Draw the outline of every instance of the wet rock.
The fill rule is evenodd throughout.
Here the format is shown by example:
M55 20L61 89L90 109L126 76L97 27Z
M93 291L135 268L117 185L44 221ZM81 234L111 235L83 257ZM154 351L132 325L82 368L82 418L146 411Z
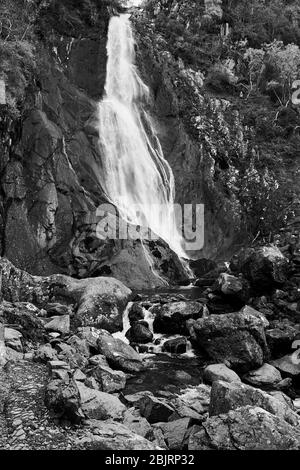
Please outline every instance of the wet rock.
M6 346L7 346L19 352L23 352L23 348L21 340L22 336L22 334L18 331L14 329L10 328L5 328L4 333L4 338Z
M163 343L162 351L164 352L168 352L174 354L183 354L187 352L188 342L187 344L187 339L184 337L181 337L177 338L168 340Z
M276 387L282 380L282 377L279 371L273 366L269 364L263 364L263 366L256 370L250 372L243 377L244 381L249 384L256 387L268 389Z
M81 405L79 392L75 382L71 380L68 384L61 380L52 380L47 386L46 390L45 399L45 403L48 408L55 413L58 418L65 418L75 423L79 423L82 419L84 417L81 411L80 407Z
M63 335L65 335L69 334L70 330L70 316L68 315L61 315L63 316L58 316L52 317L50 321L49 322L45 324L45 329L49 331L59 332Z
M222 415L211 417L203 424L203 430L197 433L192 434L189 440L188 447L189 451L200 450L278 450L300 450L300 433L298 428L289 424L284 420L258 407L246 406Z
M228 368L225 364L214 364L210 365L205 368L203 377L205 381L209 384L212 384L215 380L220 380L228 382L240 382L241 380L239 376L232 370Z
M132 343L142 344L151 342L153 338L153 334L150 330L146 322L134 322L131 327L126 334L127 339Z
M126 372L138 372L142 371L145 367L138 353L131 347L118 338L115 338L111 335L103 330L97 341L97 345L99 353L105 356L108 362L112 367L123 370Z
M231 275L227 273L222 273L219 277L216 284L216 290L220 292L224 295L234 299L240 300L240 301L245 303L249 300L250 294L250 286L247 280L243 279L242 277L238 277Z
M111 393L124 389L126 384L126 376L124 372L120 371L115 371L111 369L108 365L106 366L102 364L99 364L91 370L90 370L88 374L96 379L99 384L99 390L104 392Z
M57 359L57 352L55 349L54 350L50 344L45 344L37 348L34 357L34 359L41 362L46 363L53 360Z
M86 417L92 419L103 420L110 419L121 420L126 409L126 408L120 401L116 396L103 392L89 388L79 382L77 384L80 396L80 401L82 410Z
M135 433L141 436L149 439L152 433L152 428L147 419L141 416L139 410L138 410L134 408L129 408L124 414L124 419L123 423L124 425Z
M112 421L107 421L103 422L94 420L90 420L86 423L87 427L82 438L78 439L77 443L79 447L88 450L153 450L157 450L160 448L154 443L150 442L121 423L116 423Z
M188 418L183 418L178 420L172 421L168 423L158 423L154 425L162 430L165 440L169 449L174 450L182 450L184 446L186 433L192 421Z
M265 329L269 323L261 313L249 307L245 307L241 312L221 315L212 315L208 317L194 321L189 322L189 327L191 336L199 347L203 350L215 361L228 364L232 368L240 372L246 372L261 366L268 357L268 350L265 335Z
M299 421L298 417L291 409L288 405L278 400L269 394L263 391L241 383L230 383L221 381L217 381L212 384L210 407L209 408L209 415L212 416L219 415L244 406L258 406L286 421L292 425L298 425Z
M143 320L145 316L145 314L144 310L142 306L139 302L134 302L130 308L128 313L128 317L130 322L130 324L132 324L140 320Z
M231 260L230 267L232 271L242 273L244 274L245 278L249 280L253 287L262 291L269 288L281 285L286 281L289 264L288 261L277 247L271 245L258 248L248 248L242 251Z
M156 306L151 310L155 317L153 325L154 331L158 333L175 334L183 334L187 332L186 327L186 321L192 319L196 319L201 317L203 312L203 305L197 302L192 301L188 302L180 301L182 302L172 302L164 305Z

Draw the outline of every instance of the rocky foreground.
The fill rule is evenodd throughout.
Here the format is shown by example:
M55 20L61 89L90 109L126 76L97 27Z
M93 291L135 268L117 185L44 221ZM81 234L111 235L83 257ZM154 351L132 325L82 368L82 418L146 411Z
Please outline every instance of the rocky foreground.
M146 449L199 450L205 449L234 450L274 449L279 450L300 449L300 359L297 352L300 338L300 260L298 248L289 244L280 250L274 245L243 250L227 264L193 262L192 266L198 278L199 297L190 300L184 291L165 294L157 292L152 294L134 293L114 278L97 278L78 280L60 274L47 277L33 276L16 268L7 259L1 258L0 351L0 449ZM172 361L184 356L187 364L194 359L187 354L190 343L199 362L199 383L192 382L188 370L177 371L178 387L163 383L150 391L143 379L158 350ZM135 380L140 386L134 391L127 384ZM126 339L119 332L123 329Z

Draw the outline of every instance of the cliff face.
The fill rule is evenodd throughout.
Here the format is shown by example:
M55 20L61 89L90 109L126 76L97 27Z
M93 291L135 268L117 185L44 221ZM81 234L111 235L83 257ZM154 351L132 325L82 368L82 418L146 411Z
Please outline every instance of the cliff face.
M249 63L245 59L249 50L247 40L236 42L238 15L239 2L154 0L146 3L145 9L134 15L139 63L139 67L152 92L151 109L163 146L165 154L173 169L176 181L177 201L183 204L205 204L205 245L201 252L190 253L194 257L224 258L259 236L271 237L294 212L289 209L299 193L299 136L297 130L300 121L298 109L276 103L260 85L249 84ZM254 29L258 38L260 32Z
M148 245L143 249L139 242L110 240L104 241L98 239L95 232L97 223L101 219L95 215L97 207L105 201L99 179L101 165L95 116L97 105L103 94L106 74L106 52L107 30L110 16L117 12L113 7L113 2L76 2L69 0L62 4L56 1L42 2L27 14L27 20L32 19L32 34L28 37L27 46L34 49L34 67L25 90L23 100L17 103L17 110L12 109L15 102L11 100L1 107L1 229L1 253L19 267L34 274L47 275L56 272L64 272L78 277L112 275L137 288L152 287L166 283L154 274L154 268L170 280L186 279L176 256L162 243ZM26 4L20 0L17 5L7 2L5 9L12 15L25 14ZM12 86L14 73L5 79L8 97L13 96L14 90ZM146 259L150 257L153 261L153 268ZM20 44L17 36L13 44Z

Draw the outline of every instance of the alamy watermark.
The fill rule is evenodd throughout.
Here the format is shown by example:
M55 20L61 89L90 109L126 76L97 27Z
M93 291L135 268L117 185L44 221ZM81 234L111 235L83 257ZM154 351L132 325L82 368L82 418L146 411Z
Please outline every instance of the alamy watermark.
M197 251L202 249L204 245L204 204L186 204L182 206L178 203L171 206L159 205L157 204L144 206L138 204L130 208L130 214L135 214L130 222L124 215L125 211L120 211L112 204L107 203L99 206L96 213L98 221L96 229L97 238L104 240L144 240L155 241L162 237L165 241L177 243L179 239L183 251ZM147 221L154 221L151 228L147 226ZM136 220L145 220L144 224L133 222Z

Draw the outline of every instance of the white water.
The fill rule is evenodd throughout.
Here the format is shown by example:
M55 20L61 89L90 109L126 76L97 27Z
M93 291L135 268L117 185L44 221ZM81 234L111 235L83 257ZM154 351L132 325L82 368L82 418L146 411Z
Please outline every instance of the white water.
M103 169L100 176L100 182L108 198L119 210L121 215L126 221L136 225L149 228L157 235L166 241L173 250L181 257L187 257L182 247L182 238L177 229L174 210L175 185L172 171L168 163L165 159L151 119L146 109L149 94L149 90L140 77L135 66L135 43L129 15L121 15L110 20L108 35L107 51L108 55L106 84L104 98L99 105L98 113L100 142L103 157Z

